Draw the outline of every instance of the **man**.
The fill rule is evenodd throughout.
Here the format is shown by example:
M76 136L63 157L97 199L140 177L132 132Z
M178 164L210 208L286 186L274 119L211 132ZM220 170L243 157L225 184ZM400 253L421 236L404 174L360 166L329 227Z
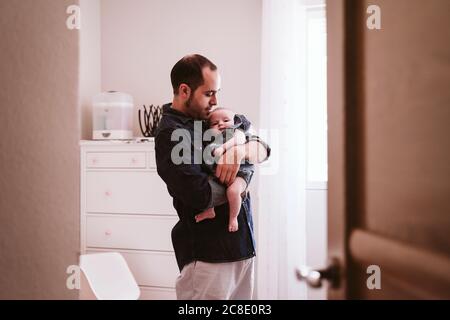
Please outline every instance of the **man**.
M245 145L234 146L226 151L217 165L216 174L223 186L208 178L208 174L204 172L196 154L201 154L201 145L195 139L202 139L202 132L198 136L198 124L207 119L210 111L217 103L217 94L220 90L221 80L216 66L206 58L200 55L189 55L177 62L170 73L174 94L173 103L163 106L163 116L158 127L155 144L157 171L166 184L179 218L172 231L172 240L179 269L181 273L176 282L177 298L185 300L196 299L251 299L253 294L255 243L249 193L245 194L238 218L239 230L234 233L228 232L228 206L226 202L225 187L234 181L241 161L245 159L253 163L261 162L268 158L270 151L269 147L255 136L250 137ZM215 207L216 218L195 223L195 215L211 207ZM184 142L183 162L173 160L173 156L179 154L175 151ZM183 139L173 139L172 135Z

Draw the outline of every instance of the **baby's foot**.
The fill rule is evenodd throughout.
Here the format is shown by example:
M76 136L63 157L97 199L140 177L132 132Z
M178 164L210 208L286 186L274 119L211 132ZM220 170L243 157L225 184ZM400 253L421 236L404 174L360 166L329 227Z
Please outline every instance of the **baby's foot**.
M206 219L211 219L215 218L215 213L214 208L211 208L195 216L195 219L197 223L202 221Z
M230 219L229 224L229 232L234 232L238 231L238 222L237 218L233 218L235 219Z

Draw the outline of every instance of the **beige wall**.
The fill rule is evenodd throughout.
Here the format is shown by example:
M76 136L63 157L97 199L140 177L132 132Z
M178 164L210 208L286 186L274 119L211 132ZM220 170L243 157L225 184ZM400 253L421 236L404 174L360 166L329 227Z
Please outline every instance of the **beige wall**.
M78 31L69 31L66 27L66 9L68 5L77 4L78 0L21 0L21 1L0 1L0 37L1 41L0 62L0 170L0 299L64 299L75 298L77 294L66 289L66 267L77 262L77 253L79 246L79 175L78 142L80 135L78 116Z
M136 106L155 104L160 105L173 100L170 79L170 71L174 64L183 56L190 53L199 53L208 57L220 68L223 89L219 97L219 103L246 114L257 125L258 121L260 72L261 0L255 0L193 0L189 1L179 0L102 0L101 6L102 76L102 90L115 90L128 92L134 97ZM135 123L135 135L141 136L138 122L136 110Z

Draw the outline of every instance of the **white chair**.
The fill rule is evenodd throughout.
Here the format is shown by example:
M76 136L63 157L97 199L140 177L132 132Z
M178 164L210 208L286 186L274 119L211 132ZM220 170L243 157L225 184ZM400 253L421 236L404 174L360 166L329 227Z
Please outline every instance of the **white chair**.
M116 252L109 252L105 253L101 253L82 255L80 257L81 281L80 294L80 299L117 300L137 300L140 295L140 290L125 260L121 254Z

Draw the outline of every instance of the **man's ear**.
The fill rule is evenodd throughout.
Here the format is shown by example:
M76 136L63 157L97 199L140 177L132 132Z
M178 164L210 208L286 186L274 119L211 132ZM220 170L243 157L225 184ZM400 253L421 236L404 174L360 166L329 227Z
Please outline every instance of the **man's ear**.
M189 99L191 94L191 88L187 85L183 83L182 83L179 88L179 95L184 99Z

